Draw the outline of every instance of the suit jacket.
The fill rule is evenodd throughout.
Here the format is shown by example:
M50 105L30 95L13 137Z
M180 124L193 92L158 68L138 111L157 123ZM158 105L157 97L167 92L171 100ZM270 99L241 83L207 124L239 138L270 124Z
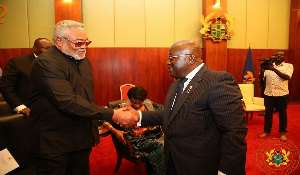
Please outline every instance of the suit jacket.
M71 57L64 54L54 46L43 53L34 61L31 73L33 91L30 102L31 114L30 118L31 122L32 136L31 142L36 151L40 153L44 153L48 154L62 152L67 152L90 148L99 142L99 136L97 128L97 119L110 121L113 114L113 109L106 109L96 105L94 102L94 88L92 72L90 62L87 57L81 61L76 61Z
M22 104L25 104L28 108L31 91L31 84L30 75L29 75L32 65L32 63L35 58L34 54L30 54L28 55L11 58L8 63L3 72L3 75L0 82L0 90L5 100L9 105L12 109L13 109Z
M176 170L179 175L183 175L187 174L192 175L200 174L207 175L216 175L219 170L228 175L234 174L239 175L245 174L246 150L246 144L245 137L247 133L246 122L241 99L242 95L235 79L230 73L211 70L204 65L191 81L173 107L172 112L170 109L180 80L175 81L170 86L166 98L163 111L147 112L142 112L142 126L163 124L163 130L165 134L165 165L168 165L169 154L171 154Z

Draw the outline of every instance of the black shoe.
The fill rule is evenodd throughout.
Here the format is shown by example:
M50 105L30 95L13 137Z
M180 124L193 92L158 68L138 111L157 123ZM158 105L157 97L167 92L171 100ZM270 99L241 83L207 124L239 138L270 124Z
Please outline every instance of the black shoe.
M265 116L265 113L260 113L259 116Z

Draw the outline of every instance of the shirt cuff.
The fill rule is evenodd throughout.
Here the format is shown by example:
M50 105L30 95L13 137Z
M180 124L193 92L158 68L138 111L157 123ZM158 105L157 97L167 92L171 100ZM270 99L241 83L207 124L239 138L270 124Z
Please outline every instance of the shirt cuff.
M227 175L225 174L219 170L218 173L218 175Z
M140 118L138 119L140 119L138 123L137 122L137 126L141 127L139 126L141 126L142 115L141 111L137 111L139 114Z
M14 109L15 112L20 113L20 111L26 108L28 108L23 104L18 106Z

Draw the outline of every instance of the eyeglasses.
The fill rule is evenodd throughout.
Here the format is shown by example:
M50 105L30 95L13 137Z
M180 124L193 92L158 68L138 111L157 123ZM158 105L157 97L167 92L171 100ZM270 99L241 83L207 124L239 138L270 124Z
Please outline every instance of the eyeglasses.
M285 56L285 53L277 53L274 55L279 56Z
M74 41L69 39L65 37L62 38L64 38L70 42L74 43L75 45L75 47L80 47L84 45L88 46L92 41L88 40L84 41Z
M193 56L193 54L185 54L183 55L175 55L173 56L169 55L168 58L169 61L173 61L172 60L181 56Z

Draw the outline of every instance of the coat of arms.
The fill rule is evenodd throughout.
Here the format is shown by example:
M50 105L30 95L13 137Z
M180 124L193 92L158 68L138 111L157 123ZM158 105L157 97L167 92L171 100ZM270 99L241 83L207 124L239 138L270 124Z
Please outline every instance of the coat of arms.
M266 161L269 162L269 165L275 165L276 167L280 167L280 165L287 165L287 162L291 161L288 158L288 157L290 154L289 150L287 153L284 149L281 149L281 151L277 150L275 152L275 149L273 149L269 152L266 151L266 154L268 158Z
M232 19L228 14L224 14L225 18L225 20L223 20L223 18L219 16L214 18L215 13L210 13L205 19L203 15L202 15L200 19L200 21L203 26L203 27L200 31L204 38L212 39L214 43L215 42L221 42L223 39L230 40L232 35L234 35L232 28L236 23L236 19L234 18Z

